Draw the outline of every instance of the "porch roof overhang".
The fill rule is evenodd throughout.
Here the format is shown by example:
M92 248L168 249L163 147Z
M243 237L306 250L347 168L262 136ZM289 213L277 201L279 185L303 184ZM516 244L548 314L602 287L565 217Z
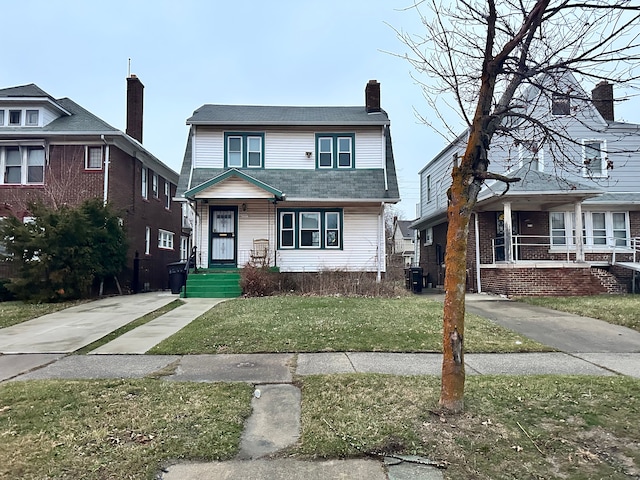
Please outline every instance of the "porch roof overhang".
M477 212L502 210L502 207L505 202L510 202L512 210L527 211L548 211L557 208L565 207L592 198L599 196L602 192L590 190L585 191L575 190L573 191L559 191L555 192L543 191L516 192L503 194L497 192L483 198L479 198L474 209Z
M201 193L207 189L220 183L232 177L238 178L255 186L271 195L277 200L283 200L287 197L285 193L247 174L236 169L232 168L223 172L200 184L188 190L184 193L184 197L191 200L195 200L199 193Z
M532 170L527 166L507 175L511 177L520 178L520 181L509 184L509 188L501 182L488 183L479 194L474 210L478 212L501 210L504 202L510 202L512 210L545 211L570 205L600 196L605 192L573 180L563 178L543 172Z

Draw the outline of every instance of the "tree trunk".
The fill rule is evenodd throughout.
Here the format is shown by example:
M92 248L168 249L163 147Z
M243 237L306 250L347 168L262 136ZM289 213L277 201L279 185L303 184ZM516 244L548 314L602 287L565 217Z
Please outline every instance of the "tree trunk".
M464 184L464 176L459 168L454 168L453 175L453 181L450 192L450 204L448 208L448 225L445 262L446 267L445 278L445 294L443 324L443 356L440 407L452 413L462 412L464 408L464 387L465 377L464 354L464 327L467 249L469 224L471 211L468 200L468 191Z

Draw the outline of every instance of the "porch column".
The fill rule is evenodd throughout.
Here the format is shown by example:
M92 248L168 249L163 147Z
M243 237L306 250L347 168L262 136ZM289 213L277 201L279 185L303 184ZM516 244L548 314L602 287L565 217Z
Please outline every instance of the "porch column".
M513 262L513 240L512 221L512 217L511 202L504 202L503 206L504 226L504 243L505 261L509 263Z
M582 213L581 202L576 202L574 206L575 211L574 213L575 221L575 247L576 245L575 261L582 263L585 261L583 239L582 233L583 229Z

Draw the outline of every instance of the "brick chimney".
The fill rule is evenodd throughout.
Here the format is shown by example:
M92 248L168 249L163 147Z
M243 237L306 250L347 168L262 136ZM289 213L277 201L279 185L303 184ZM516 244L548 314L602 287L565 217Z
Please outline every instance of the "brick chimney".
M132 137L142 143L143 133L143 94L144 86L136 75L131 74L127 79L127 109L126 134Z
M366 86L365 90L365 94L366 112L368 113L381 112L380 91L380 83L375 80L369 80Z
M592 91L592 102L605 120L610 121L614 121L614 108L613 89L613 85L604 80L595 86L595 87Z

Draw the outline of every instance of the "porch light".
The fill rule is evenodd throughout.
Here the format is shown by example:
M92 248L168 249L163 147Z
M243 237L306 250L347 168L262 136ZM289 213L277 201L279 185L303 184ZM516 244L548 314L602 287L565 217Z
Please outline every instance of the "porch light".
M312 152L310 151L306 151L305 154L307 158L311 158L312 154Z
M243 212L246 212L247 208L247 204L246 203L242 203L241 208Z

